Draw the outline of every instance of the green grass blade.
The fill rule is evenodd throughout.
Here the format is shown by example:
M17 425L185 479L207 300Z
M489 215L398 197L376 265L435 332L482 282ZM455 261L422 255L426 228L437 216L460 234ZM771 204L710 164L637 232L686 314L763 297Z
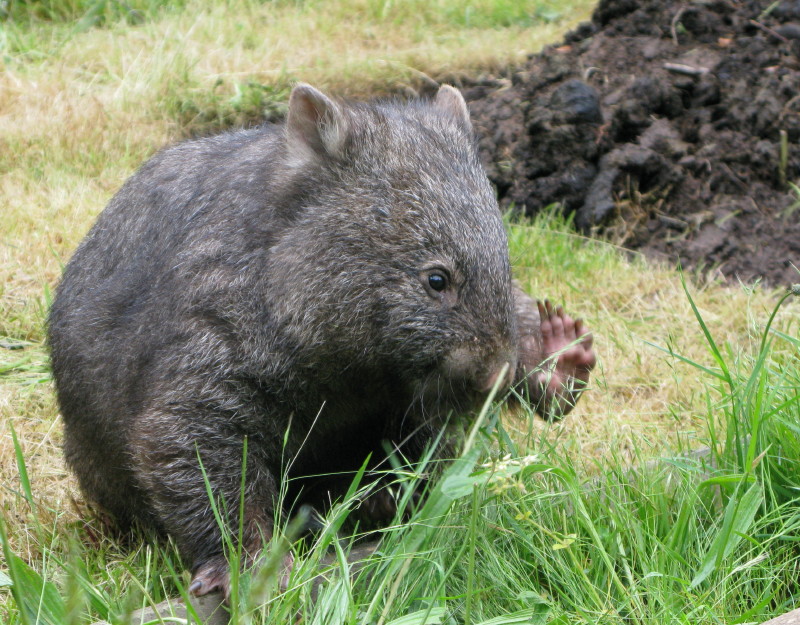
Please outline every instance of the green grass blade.
M361 622L366 623L373 622L372 616L376 611L381 601L385 596L384 611L378 622L385 623L386 608L391 605L403 576L407 573L412 559L420 552L425 542L431 538L442 523L455 498L450 494L447 484L452 481L462 482L470 475L481 453L480 447L472 447L469 451L453 462L438 483L428 495L422 507L412 518L397 551L407 555L390 560L387 567L381 572L377 587L373 589L372 599ZM472 493L471 486L464 496ZM385 593L387 587L391 584L387 596Z
M396 618L385 625L440 625L447 612L446 608L440 607L435 607L429 610L422 610Z
M780 331L776 330L772 330L773 334L794 345L800 348L800 338L792 336Z
M17 437L13 424L9 422L9 428L11 433L14 449L16 462L23 495L32 508L35 508L35 504L30 483L23 451Z
M26 625L63 625L66 620L67 611L64 602L53 583L45 579L15 554L11 550L7 537L5 519L0 515L0 541L8 569L8 576L12 582L11 587L12 595L19 611L21 622Z
M681 272L681 283L686 296L692 309L694 315L700 326L712 355L723 373L723 379L732 387L732 380L727 365L702 316L699 311L695 302L690 293L686 284L684 275Z
M726 382L727 378L722 374L700 364L695 361L675 352L670 348L665 348L652 342L645 340L644 343L649 346L668 354L672 357L677 359L691 366L700 370L708 375Z
M541 603L534 607L480 622L476 625L543 625L548 622L550 611L550 607L545 603Z
M764 492L760 483L754 482L741 498L731 497L727 503L723 524L706 554L702 564L689 586L689 591L695 588L701 583L715 570L720 567L724 559L728 557L751 527L756 514L764 499Z
M311 625L338 625L346 623L349 611L350 597L347 587L347 582L345 578L339 577L319 598Z
M464 621L465 625L471 625L471 611L473 599L475 583L475 558L477 551L477 546L476 542L478 514L480 509L479 491L477 484L473 487L473 491L468 541L469 545L467 581L466 602L464 612Z

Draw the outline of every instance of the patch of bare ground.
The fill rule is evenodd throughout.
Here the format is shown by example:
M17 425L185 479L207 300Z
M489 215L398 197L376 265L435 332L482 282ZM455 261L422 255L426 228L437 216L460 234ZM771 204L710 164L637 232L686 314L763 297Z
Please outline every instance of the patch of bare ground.
M482 137L480 146L503 203L534 214L549 204L560 202L585 232L596 232L653 257L679 261L684 267L713 272L729 281L763 279L776 286L800 282L800 193L794 184L800 177L800 2L712 0L707 2L602 0L589 21L568 34L562 42L530 57L527 63L503 75L485 76L468 84L465 92Z

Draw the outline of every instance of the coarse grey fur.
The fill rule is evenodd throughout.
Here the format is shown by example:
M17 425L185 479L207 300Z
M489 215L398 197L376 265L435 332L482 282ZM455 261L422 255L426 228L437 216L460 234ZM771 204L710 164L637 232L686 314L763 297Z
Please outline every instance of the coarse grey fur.
M517 330L506 236L492 189L477 156L465 103L456 90L444 86L432 102L339 103L302 84L292 94L287 123L189 141L167 148L148 161L116 194L67 265L48 320L53 369L65 428L65 455L85 494L124 525L137 521L171 535L196 576L204 575L199 593L224 585L221 535L210 508L198 460L199 455L214 493L228 502L233 526L239 495L244 437L248 440L244 546L251 555L270 532L282 470L291 462L291 476L357 469L382 440L405 444L404 453L417 454L449 416L473 409L491 387L504 363L516 368Z

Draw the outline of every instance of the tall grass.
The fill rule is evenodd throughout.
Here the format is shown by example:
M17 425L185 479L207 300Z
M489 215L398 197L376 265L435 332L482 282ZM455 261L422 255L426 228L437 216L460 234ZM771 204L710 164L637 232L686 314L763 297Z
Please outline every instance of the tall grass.
M177 8L186 4L178 0L108 0L6 0L0 8L0 17L7 22L29 24L36 21L59 22L75 22L74 26L80 30L104 25L119 20L124 20L131 24L141 23L144 19L156 16L159 10L169 7Z

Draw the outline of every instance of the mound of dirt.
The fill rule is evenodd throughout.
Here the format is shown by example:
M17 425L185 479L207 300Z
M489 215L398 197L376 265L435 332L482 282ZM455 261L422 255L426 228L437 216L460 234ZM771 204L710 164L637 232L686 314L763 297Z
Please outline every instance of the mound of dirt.
M800 227L800 199L791 186L800 176L800 1L695 0L602 0L590 21L567 35L562 45L552 46L504 76L484 77L464 84L490 176L498 188L502 206L513 204L530 215L556 201L575 216L575 222L584 231L599 231L630 247L655 256L680 260L685 268L716 269L727 279L750 282L760 277L773 285L800 283Z

